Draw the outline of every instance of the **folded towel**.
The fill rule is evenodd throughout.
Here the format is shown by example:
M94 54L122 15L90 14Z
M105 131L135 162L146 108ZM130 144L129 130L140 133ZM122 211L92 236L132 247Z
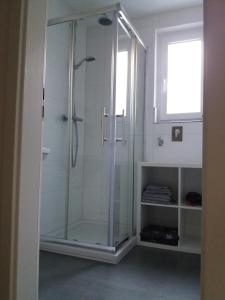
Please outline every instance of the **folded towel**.
M170 191L170 188L166 186L162 186L148 185L145 190L160 191Z
M169 187L165 186L162 186L148 185L145 189L142 194L142 201L146 202L159 203L168 204L173 203L172 194L172 192Z

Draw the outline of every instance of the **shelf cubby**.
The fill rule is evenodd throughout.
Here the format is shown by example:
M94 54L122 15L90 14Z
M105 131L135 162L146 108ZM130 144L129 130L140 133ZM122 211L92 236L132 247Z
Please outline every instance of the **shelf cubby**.
M153 167L143 167L142 172L142 182L141 187L142 193L146 187L150 184L153 185L162 186L166 186L170 188L172 192L172 195L175 206L178 202L178 183L177 185L178 179L178 169L176 168L170 167L172 168L162 167L160 168L152 166Z
M178 209L170 208L172 207L158 206L142 206L141 211L142 209L141 216L142 214L141 225L141 231L150 225L156 225L163 226L169 228L177 229L178 232ZM178 247L178 245L174 245L172 246L167 244L161 243L163 244L157 243L155 244L160 245L172 247ZM141 239L142 242L149 243L145 240Z
M201 208L201 206L192 206L188 205L185 199L186 199L186 195L190 192L196 192L200 194L202 194L202 179L201 181L202 176L202 172L201 168L181 168L181 183L180 181L181 189L181 205L182 207L193 208Z
M200 252L201 244L201 212L202 211L181 209L181 213L180 234L180 246L184 249L195 249L197 253L199 250Z
M152 206L152 207L147 206L143 206L142 208L142 212L141 229L149 225L158 225L170 227L178 228L178 209L167 207Z
M202 193L202 186L201 182L202 173L201 166L197 165L166 165L144 162L139 163L138 172L138 180L137 219L137 236L138 244L145 246L194 253L201 253L201 206L191 206L186 203L185 196L190 192ZM141 239L140 233L147 225L160 225L178 229L179 241L177 246L173 246L162 244L143 241ZM147 185L167 186L171 189L173 196L174 204L151 203L142 201L142 194Z

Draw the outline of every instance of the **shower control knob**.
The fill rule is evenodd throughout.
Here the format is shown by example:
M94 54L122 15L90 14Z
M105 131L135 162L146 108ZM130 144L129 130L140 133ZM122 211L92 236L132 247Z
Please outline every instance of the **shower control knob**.
M67 122L68 120L68 116L66 115L62 115L62 120L63 122Z

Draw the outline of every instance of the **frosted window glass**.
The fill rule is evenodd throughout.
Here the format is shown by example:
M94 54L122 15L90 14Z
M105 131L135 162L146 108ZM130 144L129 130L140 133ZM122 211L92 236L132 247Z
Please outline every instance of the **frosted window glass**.
M202 44L201 40L195 40L193 41L189 41L174 43L168 45L168 58L167 93L167 114L192 113L201 113L202 68Z
M117 115L122 114L123 110L126 116L127 93L128 69L128 51L119 51L117 55L117 62L116 91L116 113Z

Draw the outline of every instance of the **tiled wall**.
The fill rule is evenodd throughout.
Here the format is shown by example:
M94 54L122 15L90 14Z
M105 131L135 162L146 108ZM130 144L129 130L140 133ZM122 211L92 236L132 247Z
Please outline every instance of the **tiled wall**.
M63 24L48 28L48 45L46 71L45 107L45 116L43 124L43 146L50 149L50 154L43 156L42 167L42 191L41 214L41 234L49 232L59 231L59 235L63 235L63 230L65 222L66 208L66 200L68 192L68 154L67 156L69 137L68 122L62 120L63 115L68 116L68 61L70 33L69 25Z
M106 107L107 112L109 112L110 90L112 35L112 28L94 25L87 28L87 56L94 56L96 60L87 64L86 69L86 79L85 128L84 151L84 166L83 189L83 217L85 221L106 222L108 219L108 203L109 201L107 191L109 176L109 145L106 143L102 146L102 122L103 107ZM105 119L105 129L109 120ZM109 133L106 129L105 136L107 137Z
M47 14L48 19L60 17L64 17L64 16L72 14L71 13L72 9L65 1L61 0L47 0L48 5Z
M79 147L77 165L75 169L69 167L69 151L68 122L62 122L62 115L67 114L68 106L68 76L69 28L66 24L49 28L46 85L46 98L43 146L50 148L51 153L43 159L42 182L42 205L41 234L57 231L59 236L63 238L66 221L66 213L67 203L69 207L69 226L81 221L96 222L108 222L108 205L109 201L107 191L109 180L109 144L102 145L102 127L101 120L104 106L109 113L111 66L112 27L102 27L98 25L87 26L84 21L80 21L77 30L75 56L76 63L86 55L93 56L97 59L93 62L83 64L75 73L74 91L77 115L84 120L78 123L79 137ZM139 48L140 62L138 66L137 114L136 118L135 143L135 161L142 161L143 133L145 132L145 160L162 163L201 163L202 157L202 123L187 123L181 124L184 128L184 141L180 143L171 143L171 124L153 124L154 66L154 45L155 29L188 23L202 20L202 7L190 9L147 17L135 21L135 25L148 47L146 88L146 103L143 103L144 87L144 72L145 64L143 53ZM117 183L116 198L121 196L121 185L124 181L126 154L122 146L118 144L116 176ZM49 17L55 17L70 14L71 9L60 1L49 0ZM127 215L124 209L118 202L115 208L116 212L116 220L120 221L120 215ZM164 147L159 147L157 142L160 135L164 140ZM145 131L143 125L143 112L145 106ZM106 119L106 138L109 133ZM121 135L119 129L117 134Z
M87 65L84 63L75 71L74 76L74 91L73 95L75 103L76 115L84 120L77 123L78 129L78 141L75 132L75 128L73 123L74 147L75 148L77 142L79 143L76 167L72 168L70 165L69 172L69 179L70 183L69 190L69 198L68 221L69 225L73 225L80 221L83 217L83 184L84 176L83 172L84 166L84 142L86 118L86 108L85 104L86 98L86 69ZM75 51L74 50L75 58L75 64L82 60L86 55L86 39L87 29L85 24L81 20L76 28Z
M91 20L88 24L83 21L78 21L75 52L75 64L86 56L94 56L96 60L82 65L75 73L74 80L74 97L77 115L84 120L78 123L79 139L79 148L76 168L72 168L69 164L69 123L62 120L62 115L67 115L68 105L68 78L70 25L59 25L49 28L46 79L46 96L44 129L43 146L49 148L51 153L43 158L42 183L42 205L41 234L52 232L53 237L57 233L59 238L64 236L66 220L67 205L69 205L68 223L72 226L81 221L106 223L108 219L109 196L107 191L109 187L109 154L110 146L107 142L102 145L102 116L104 106L108 113L110 109L111 83L111 64L113 27L103 27ZM142 160L143 128L144 59L138 68L139 72L138 80L140 84L137 95L137 119L138 127L135 133L136 148L135 155L135 161ZM126 187L132 190L132 186L127 187L127 164L128 146L118 144L117 155L116 179L117 185L116 198L123 198ZM127 202L122 203L117 201L115 216L118 222L127 218ZM105 117L105 137L109 137L109 121ZM58 16L60 12L56 10L51 12L51 16ZM123 132L119 129L116 135L120 136ZM59 11L62 4L58 1ZM127 130L130 125L126 122ZM65 14L69 11L64 8ZM52 0L49 5L53 5Z
M155 30L161 28L203 21L203 10L202 5L198 7L172 12L155 15L134 20L134 23L148 48L147 63L146 94L145 137L145 160L148 161L160 163L202 163L202 122L175 124L178 126L183 126L183 142L171 142L171 130L172 124L153 124L153 110L154 88L154 72ZM158 146L158 137L162 137L164 140L164 146Z
M108 175L109 161L109 144L107 141L103 146L101 139L101 127L102 111L105 105L107 113L109 111L110 91L111 69L111 56L113 27L108 27L94 26L88 28L87 35L87 55L94 56L96 61L87 65L86 72L86 109L84 158L83 197L83 216L85 220L101 222L108 222L108 211L109 199L107 191L110 183ZM129 185L128 175L129 173L128 168L132 166L133 161L129 156L133 148L132 141L130 141L131 127L128 115L125 119L125 138L127 142L117 144L116 161L116 183L114 216L118 223L127 223L132 222L130 214L131 205L129 195L133 188L133 182ZM142 161L143 143L143 122L144 100L144 85L145 57L143 49L139 46L138 51L138 57L139 61L137 79L138 83L137 90L137 113L136 117L137 125L135 132L135 161ZM121 121L123 120L117 119L117 137L123 136L123 131ZM106 130L109 121L105 118ZM107 129L104 136L108 137L109 133Z
M46 76L45 111L45 116L43 124L43 146L50 149L50 154L43 156L42 171L42 190L41 213L41 234L51 233L60 237L64 237L67 212L67 207L69 204L68 215L68 220L69 224L73 224L82 218L82 191L83 169L84 131L84 123L78 123L79 137L79 149L76 168L70 168L69 155L69 122L62 119L63 116L68 117L68 113L69 105L68 101L69 73L69 62L71 31L71 25L65 23L48 28L47 43ZM85 119L85 96L86 68L84 63L78 70L74 79L74 95L78 116ZM75 63L79 62L82 58L86 56L86 27L81 23L76 32L76 38L80 42L76 44L75 59ZM69 13L70 9L65 5L58 1L49 1L49 16L52 17L60 16L60 14Z

